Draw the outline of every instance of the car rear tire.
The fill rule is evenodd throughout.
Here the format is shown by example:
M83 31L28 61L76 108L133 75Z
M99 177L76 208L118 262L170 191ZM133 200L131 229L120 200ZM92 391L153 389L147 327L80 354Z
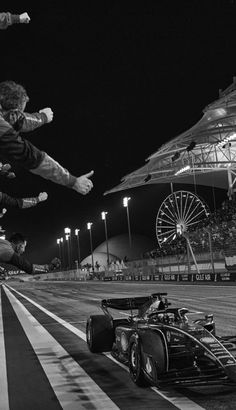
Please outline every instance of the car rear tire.
M148 386L148 383L144 375L144 373L142 367L142 360L140 344L138 341L135 341L131 343L129 353L129 370L131 378L135 384L139 386L140 387L144 387Z
M91 315L87 322L86 331L87 344L89 348L92 353L100 353L106 351L111 351L114 340L114 332L112 320L108 316L102 315Z

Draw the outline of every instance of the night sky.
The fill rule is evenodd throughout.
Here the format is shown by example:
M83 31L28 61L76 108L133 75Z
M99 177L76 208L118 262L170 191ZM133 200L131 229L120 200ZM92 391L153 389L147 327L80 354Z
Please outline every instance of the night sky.
M93 242L95 247L104 241L104 226L100 216L102 210L108 211L108 236L127 233L127 222L125 210L122 205L122 196L131 195L130 208L131 232L155 237L155 218L160 204L171 191L168 185L155 185L104 196L104 192L118 184L122 177L144 164L147 157L158 149L161 145L189 128L201 118L204 107L218 97L218 91L230 85L236 73L236 3L232 0L218 1L195 0L179 1L158 0L141 2L125 1L90 1L66 2L50 1L35 2L31 0L19 2L1 1L1 11L9 11L16 14L27 11L32 21L28 24L15 25L0 31L1 41L1 81L13 80L24 85L30 98L26 111L33 112L49 106L54 112L54 121L26 136L30 141L53 157L77 177L94 169L94 188L87 197L43 179L20 169L16 169L17 178L12 181L1 179L1 190L15 197L33 196L43 191L48 191L49 199L35 208L23 211L9 210L1 222L8 235L15 231L24 233L28 238L27 256L35 263L47 262L58 253L56 239L62 236L64 227L80 228L82 258L90 253L88 232L85 223L93 221ZM212 191L198 187L198 191L212 208ZM219 190L214 194L219 203L226 194Z

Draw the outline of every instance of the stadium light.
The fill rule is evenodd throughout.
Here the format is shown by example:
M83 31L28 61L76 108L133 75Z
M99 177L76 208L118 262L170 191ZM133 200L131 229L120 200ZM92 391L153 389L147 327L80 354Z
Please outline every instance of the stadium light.
M188 165L184 167L183 167L177 171L176 171L174 175L176 176L181 174L185 172L190 170L190 166Z
M180 154L181 153L177 152L172 156L171 161L172 159L172 163L173 162L179 159L180 158Z
M79 235L80 229L75 229L75 235L77 238L77 242L78 258L78 266L80 267L81 260L80 245Z
M57 239L58 251L60 261L61 259L61 243L60 239Z
M129 197L124 197L123 200L123 205L124 207L128 207L128 203L131 198Z
M90 240L91 257L92 261L92 270L94 274L94 265L93 250L92 235L92 224L93 223L89 222L87 224L87 229L89 230Z
M103 211L102 213L101 211L101 215L103 222L104 220L105 233L106 243L107 259L107 266L109 266L109 253L108 240L107 227L106 216L108 213L109 212Z
M128 231L129 237L129 243L130 247L132 246L131 231L130 225L129 208L128 204L130 199L132 198L129 197L124 197L123 200L123 206L126 208L127 214Z
M71 229L69 227L65 227L67 228L64 228L64 231L67 243L68 251L68 260L69 268L72 268L72 252L71 235Z
M225 145L228 143L230 142L228 141L235 140L236 136L236 133L232 133L232 134L227 136L222 139L224 140L219 141L217 144L217 146L220 146L224 148L224 144Z
M67 233L65 236L65 238L67 243L68 257L68 267L70 270L71 266L71 257L70 242L70 234Z
M65 261L64 258L65 260L64 251L64 238L62 237L60 238L61 248L61 264L62 268L66 267L64 265Z
M196 142L194 141L192 141L188 146L186 149L187 153L188 152L192 151L195 147L196 146Z

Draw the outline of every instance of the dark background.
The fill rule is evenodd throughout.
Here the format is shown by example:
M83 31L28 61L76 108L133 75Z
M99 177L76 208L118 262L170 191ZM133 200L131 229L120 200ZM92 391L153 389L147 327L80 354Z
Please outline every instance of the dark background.
M161 203L170 192L170 187L166 185L155 185L104 196L104 192L118 184L123 176L144 164L146 158L158 149L161 144L189 128L201 118L203 108L218 97L219 88L223 89L230 85L236 70L236 1L176 1L160 0L140 2L126 1L109 1L63 2L53 1L35 2L31 0L18 3L11 1L1 1L1 11L9 11L16 14L27 11L32 21L28 24L15 25L0 31L1 43L1 81L10 79L25 85L30 98L26 111L33 112L49 106L54 110L54 121L26 136L36 145L46 152L77 176L94 169L94 188L89 195L85 196L21 170L16 170L17 178L11 181L1 180L1 189L11 195L20 197L33 196L42 191L48 191L49 200L35 208L23 211L9 210L1 222L8 235L15 231L25 233L29 241L27 254L33 262L46 262L58 253L56 240L63 235L64 227L80 228L82 258L90 253L88 232L85 225L88 221L93 222L93 237L94 247L104 241L104 226L100 216L102 210L108 211L108 236L127 233L126 212L122 205L122 196L131 195L130 208L131 231L155 238L155 218ZM198 191L213 209L213 195L218 205L226 195L226 191L215 190L197 187ZM182 189L194 189L184 185Z

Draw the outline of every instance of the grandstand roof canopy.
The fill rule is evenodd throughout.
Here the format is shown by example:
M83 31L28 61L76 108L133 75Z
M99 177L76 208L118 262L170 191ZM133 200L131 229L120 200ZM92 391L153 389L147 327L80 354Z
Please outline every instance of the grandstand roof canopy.
M219 99L210 104L204 109L202 118L192 127L163 145L154 153L148 157L144 166L123 177L120 184L105 193L106 194L146 185L161 183L181 183L213 186L232 190L235 182L236 174L236 77L234 77L234 82L225 90L220 92Z

